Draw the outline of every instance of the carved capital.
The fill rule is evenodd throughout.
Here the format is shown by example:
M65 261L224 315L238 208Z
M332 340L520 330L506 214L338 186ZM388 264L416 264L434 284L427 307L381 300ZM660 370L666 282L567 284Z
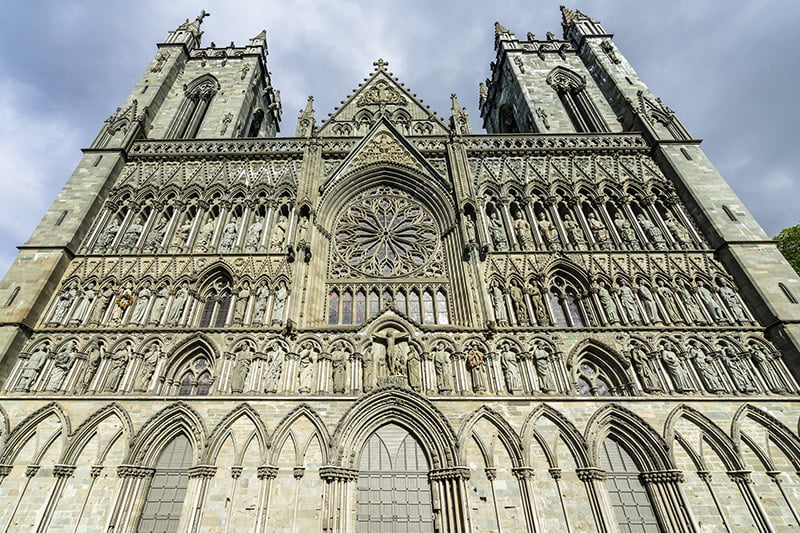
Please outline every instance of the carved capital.
M6 477L10 472L13 466L14 465L6 464L0 464L0 478L2 477Z
M152 477L156 470L152 468L134 465L120 465L117 469L117 476L123 478L145 478Z
M489 467L485 468L485 473L486 477L489 481L493 481L496 477L497 473L497 469L492 467Z
M297 466L293 468L293 475L295 479L302 479L304 475L305 471L305 467Z
M25 476L29 478L31 478L35 476L39 470L40 469L40 465L30 465L26 467Z
M344 481L342 482L355 481L358 477L358 471L354 469L331 466L325 466L320 468L319 474L321 479L329 483L337 481Z
M548 471L550 474L553 480L560 480L562 477L562 470L559 468L550 468Z
M71 477L74 473L76 466L74 465L56 464L53 468L53 475L56 477Z
M243 466L232 466L231 469L231 477L234 479L238 479L241 475L243 470Z
M205 478L210 478L215 476L218 467L211 465L199 465L189 469L188 474L190 478L200 477Z
M258 479L274 479L277 475L278 467L270 465L263 465L258 467L257 471L257 475Z
M605 471L601 469L597 468L593 468L582 468L576 469L576 473L578 477L581 481L587 482L592 481L604 481L607 476Z
M731 480L738 484L748 484L752 483L751 471L743 470L737 471L728 471L727 474Z
M678 470L667 470L661 471L642 472L639 477L642 483L649 484L681 483L685 480L683 472Z
M456 480L460 479L467 480L470 478L470 470L466 467L454 467L450 468L434 469L429 472L429 478L431 481L446 480Z
M512 469L512 474L519 480L529 480L534 478L535 472L534 468L528 467L520 467Z
M100 476L104 467L101 465L95 465L91 467L90 474L92 478L96 478Z

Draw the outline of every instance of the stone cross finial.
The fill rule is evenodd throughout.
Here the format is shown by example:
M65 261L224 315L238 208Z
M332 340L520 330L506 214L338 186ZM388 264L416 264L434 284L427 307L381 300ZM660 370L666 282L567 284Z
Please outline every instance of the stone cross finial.
M377 61L373 62L373 66L377 67L377 70L385 70L385 67L387 67L389 63L381 58L380 57Z
M204 18L209 16L211 15L210 13L205 11L206 10L201 10L201 12L200 13L196 19L196 20L200 25L202 23Z

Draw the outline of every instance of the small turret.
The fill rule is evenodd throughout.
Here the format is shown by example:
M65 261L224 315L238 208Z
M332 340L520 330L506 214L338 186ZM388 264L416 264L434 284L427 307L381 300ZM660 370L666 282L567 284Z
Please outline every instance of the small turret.
M193 22L188 19L176 29L169 32L163 44L183 44L190 50L199 47L202 34L200 27L204 18L211 15L204 10L203 9Z
M314 96L308 96L307 104L306 104L305 109L300 112L298 119L295 136L298 137L309 137L314 134L315 126L315 121L313 105Z
M571 10L562 5L560 7L562 15L562 24L564 39L572 41L578 45L584 36L606 36L607 33L600 22L587 16L578 10Z
M456 93L451 93L451 130L457 135L468 135L472 133L468 114L459 104Z

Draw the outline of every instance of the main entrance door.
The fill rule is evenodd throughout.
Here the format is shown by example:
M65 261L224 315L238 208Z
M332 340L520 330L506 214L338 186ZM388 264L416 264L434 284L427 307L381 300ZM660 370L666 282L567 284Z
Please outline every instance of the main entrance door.
M428 478L429 465L425 455L418 443L406 430L394 424L388 424L378 429L367 441L361 451L357 492L357 533L412 533L433 532L433 517L430 484Z

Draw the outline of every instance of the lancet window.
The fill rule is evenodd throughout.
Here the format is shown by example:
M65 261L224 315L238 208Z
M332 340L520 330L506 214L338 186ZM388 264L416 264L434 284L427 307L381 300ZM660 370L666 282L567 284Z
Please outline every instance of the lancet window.
M587 93L585 79L576 73L563 68L555 68L548 77L547 81L554 89L558 95L574 127L577 132L609 132L608 127Z
M329 291L327 313L328 324L355 325L361 324L374 317L385 307L391 307L420 324L449 324L449 310L446 290L441 287L392 287L374 288L358 287L334 287Z
M138 525L138 531L177 531L189 478L189 469L192 465L192 449L188 439L183 435L179 435L170 442L165 448L158 459Z
M166 134L166 138L195 138L201 126L213 98L219 89L219 84L215 78L206 74L184 87L185 95L178 111Z

